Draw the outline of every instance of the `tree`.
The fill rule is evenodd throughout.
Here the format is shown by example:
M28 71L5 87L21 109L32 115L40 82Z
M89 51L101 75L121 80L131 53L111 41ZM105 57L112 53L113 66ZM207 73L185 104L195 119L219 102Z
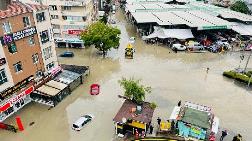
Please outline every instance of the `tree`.
M140 103L144 102L146 93L150 93L151 91L151 87L146 87L140 84L140 80L135 80L132 78L131 77L128 81L126 78L122 78L119 82L120 86L122 86L124 89L125 90L124 95L125 96L129 99L133 100L132 101L137 103L138 104L142 104Z
M104 23L107 24L108 18L107 14L105 13L101 19L99 21Z
M103 55L104 58L105 56L107 51L111 49L112 48L118 48L120 43L119 42L120 38L119 36L121 33L119 29L117 28L115 28L102 22L98 22L91 24L86 31L81 33L81 38L84 42L85 47L86 46L90 46L93 45L100 51L102 51Z
M248 7L245 3L245 2L238 0L240 1L236 1L233 5L231 5L230 9L234 11L240 12L246 14L250 14L251 13Z

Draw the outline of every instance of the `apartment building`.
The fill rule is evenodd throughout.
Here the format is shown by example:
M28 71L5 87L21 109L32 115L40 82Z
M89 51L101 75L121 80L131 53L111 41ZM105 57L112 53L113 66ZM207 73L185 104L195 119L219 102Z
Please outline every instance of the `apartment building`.
M80 40L80 33L95 19L96 13L96 5L94 1L95 0L22 0L24 1L32 3L41 3L49 6L49 10L52 24L53 32L53 36L57 47L83 48L84 44L82 40Z
M35 80L40 77L44 75L44 72L48 71L56 64L57 60L51 26L50 25L50 20L47 7L39 5L25 4L18 1L6 0L1 0L1 4L5 4L0 6L0 78L0 122L1 122L30 102L31 102L30 94L35 90ZM47 68L49 63L52 62L54 64Z

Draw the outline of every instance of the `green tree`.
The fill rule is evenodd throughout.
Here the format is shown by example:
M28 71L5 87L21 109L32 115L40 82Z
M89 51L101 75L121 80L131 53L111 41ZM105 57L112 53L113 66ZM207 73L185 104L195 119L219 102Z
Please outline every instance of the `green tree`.
M237 1L232 5L231 5L230 9L234 11L240 12L246 14L250 14L251 13L248 7L245 3L244 1L239 1L241 0Z
M105 13L101 19L99 21L104 23L107 24L108 18L107 14Z
M132 78L131 78L127 80L126 78L122 78L119 82L120 86L122 86L124 89L125 90L124 95L125 96L129 99L130 99L138 104L142 104L140 103L144 102L146 93L150 93L151 91L151 87L147 87L140 84L140 80L135 80Z
M91 24L86 31L81 33L81 38L84 42L85 47L86 46L90 46L93 45L100 51L102 51L103 55L104 58L105 56L107 51L111 49L112 48L118 48L120 43L119 42L120 38L119 36L121 33L119 29L117 28L115 28L102 22L98 22Z

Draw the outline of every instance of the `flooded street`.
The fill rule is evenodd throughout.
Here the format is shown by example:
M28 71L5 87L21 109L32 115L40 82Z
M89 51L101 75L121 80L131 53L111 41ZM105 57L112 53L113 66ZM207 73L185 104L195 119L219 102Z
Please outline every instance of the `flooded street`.
M136 52L133 60L124 58L124 49L128 41L129 37L133 36L137 37L136 31L131 24L127 23L123 17L122 13L116 13L119 21L117 25L121 30L121 47L117 50L112 50L108 53L108 57L104 59L98 55L96 48L76 49L57 49L57 55L67 50L73 51L75 55L73 58L58 58L61 64L87 65L91 67L91 72L84 84L80 86L69 96L54 108L48 110L49 107L35 103L29 104L15 115L20 115L25 128L24 132L14 133L2 130L0 130L0 135L1 141L110 141L114 140L114 125L112 120L119 109L123 102L117 95L124 94L117 81L123 77L133 77L138 79L142 79L142 83L152 87L152 93L146 96L146 101L155 102L158 106L154 114L153 121L156 125L156 118L168 119L174 106L179 100L186 101L190 101L212 107L214 114L220 118L220 126L232 131L233 132L242 134L244 138L248 141L252 139L252 134L250 134L252 130L252 91L232 80L222 76L223 70L232 69L239 66L239 52L222 54L204 53L188 53L180 52L176 54L169 49L159 45L147 45L138 37L135 44ZM95 116L94 121L84 128L79 132L73 131L70 125L82 115L90 113ZM89 86L93 83L97 83L101 85L101 93L97 96L93 96L89 95ZM15 116L13 116L5 122L14 123ZM252 68L252 60L247 67ZM207 67L211 68L207 74L206 71ZM28 124L32 122L36 123L31 126ZM245 66L245 60L240 66ZM225 139L231 139L231 136Z

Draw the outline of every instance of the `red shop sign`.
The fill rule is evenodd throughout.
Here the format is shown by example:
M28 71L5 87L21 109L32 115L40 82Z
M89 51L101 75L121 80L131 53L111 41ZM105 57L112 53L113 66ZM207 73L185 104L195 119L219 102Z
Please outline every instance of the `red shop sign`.
M0 107L0 111L4 111L8 109L10 106L11 108L11 105L15 103L19 100L27 95L31 94L34 90L34 86L32 86L30 87L21 93L19 94L15 97L11 99L4 105Z
M80 35L83 30L68 30L68 34L76 35Z

